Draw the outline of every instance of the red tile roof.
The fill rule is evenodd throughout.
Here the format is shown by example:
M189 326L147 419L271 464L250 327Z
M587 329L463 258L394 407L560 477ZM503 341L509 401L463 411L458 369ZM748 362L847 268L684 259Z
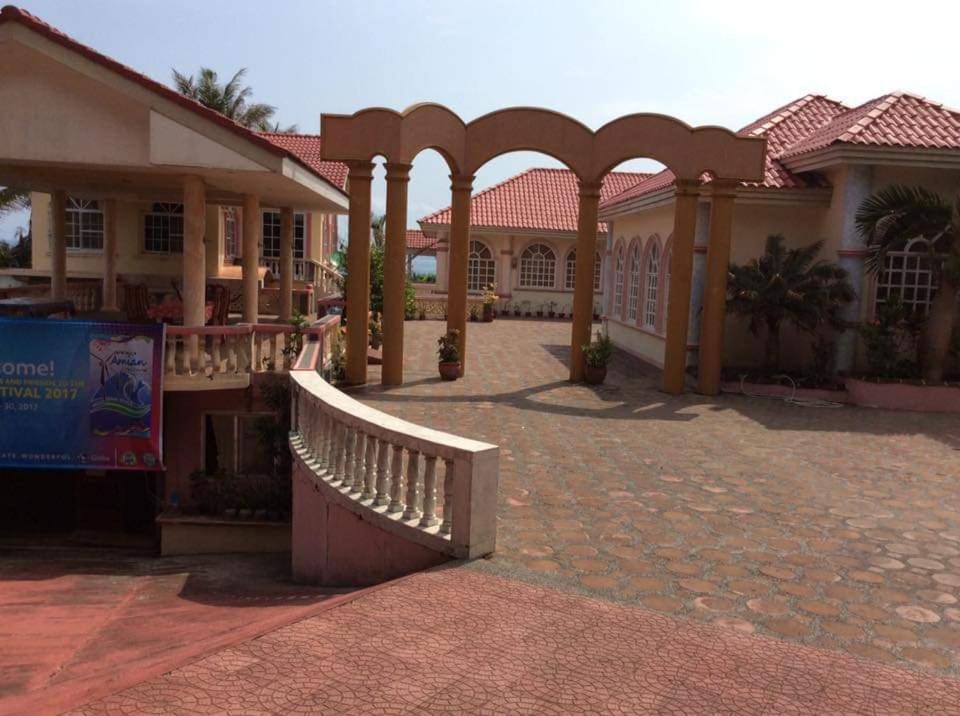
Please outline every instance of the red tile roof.
M326 179L339 189L346 190L348 170L347 165L341 162L322 160L321 155L321 135L316 135L292 133L258 132L260 136L266 138L272 143L294 155L302 162Z
M838 144L847 144L902 148L943 149L960 149L960 113L919 96L903 92L894 92L877 98L840 115L785 150L780 157L791 157Z
M406 230L406 245L408 249L431 249L435 248L438 242L437 238L433 236L428 237L420 230Z
M266 138L219 113L159 82L111 58L76 40L24 10L8 4L0 10L0 25L9 22L16 22L44 37L50 41L82 56L89 60L134 82L164 98L185 108L224 128L237 134L254 144L279 156L287 156L302 164L309 170L315 171L292 152L281 147Z
M578 215L578 187L576 175L568 169L532 168L473 195L471 206L471 226L498 229L512 229L557 232L576 232ZM612 172L604 180L600 200L611 197L648 178L650 173ZM419 220L422 226L450 224L451 211L448 207ZM599 230L606 230L602 223Z

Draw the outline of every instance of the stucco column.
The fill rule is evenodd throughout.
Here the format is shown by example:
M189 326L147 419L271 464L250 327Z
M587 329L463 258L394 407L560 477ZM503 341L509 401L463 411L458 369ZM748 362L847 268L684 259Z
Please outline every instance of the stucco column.
M412 165L407 164L386 162L386 230L384 256L384 283L383 287L384 301L382 321L383 334L381 383L386 386L403 384L403 349L405 308L404 293L406 277L405 269L406 247L405 243L406 235L409 174Z
M865 260L869 253L863 239L857 230L855 218L859 205L871 195L872 181L872 168L868 166L850 165L847 170L846 177L842 187L842 212L840 244L837 254L839 265L847 271L849 281L856 295L855 299L844 307L841 314L843 320L850 323L856 323L862 319L863 307L863 297L866 292ZM850 371L854 368L857 340L857 331L852 328L844 331L837 337L834 355L834 371Z
M726 310L725 306L730 254L735 187L733 182L713 181L712 186L712 196L706 278L704 287L698 371L698 391L706 395L717 395L720 391L720 381L723 356L723 339Z
M52 195L51 205L52 225L50 249L51 253L51 284L50 295L53 300L63 300L66 295L66 204L67 196L64 190L55 190Z
M706 281L707 265L707 255L709 243L710 227L710 204L702 201L698 203L694 245L692 276L691 299L688 326L688 343L687 366L697 365L699 361L699 348L704 289ZM691 350L695 346L698 350Z
M583 356L583 345L590 343L593 311L593 280L601 183L586 183L579 181L579 201L575 272L575 284L573 302L573 316L571 334L571 358L569 374L571 381L578 382L583 380L584 371Z
M257 323L259 310L258 291L259 279L258 275L260 248L261 220L259 196L254 195L244 195L243 199L242 256L242 288L243 304L242 319L244 323Z
M678 179L676 183L673 241L671 259L671 274L666 332L663 377L663 390L668 393L679 394L684 390L691 291L694 238L696 227L699 181Z
M373 164L368 161L349 162L349 216L347 262L348 273L346 303L347 330L346 381L350 385L366 384L367 376L368 322L370 299L371 187Z
M448 262L447 330L459 330L459 351L461 363L461 376L465 374L466 354L467 277L472 186L473 176L451 175L451 188L452 194Z
M436 290L442 292L446 292L448 285L448 267L449 249L448 234L444 232L437 235L436 261Z
M279 269L280 273L279 289L280 293L279 302L279 320L286 322L292 318L293 288L293 248L294 238L293 233L294 227L292 207L282 207L280 213L281 224Z
M112 199L106 199L103 204L104 236L103 254L104 262L104 271L101 308L105 311L117 311L117 243L116 220L116 201Z
M183 209L184 225L183 248L183 314L184 326L203 326L205 322L205 287L206 283L204 238L206 226L206 207L205 186L201 177L189 176L184 179L183 188Z

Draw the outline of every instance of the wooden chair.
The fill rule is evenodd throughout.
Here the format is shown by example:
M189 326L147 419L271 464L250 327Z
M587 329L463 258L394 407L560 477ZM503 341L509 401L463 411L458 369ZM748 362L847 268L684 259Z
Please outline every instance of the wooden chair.
M148 311L149 307L149 295L147 286L144 284L136 284L130 285L128 284L124 286L124 308L128 321L139 322L148 322L150 319Z

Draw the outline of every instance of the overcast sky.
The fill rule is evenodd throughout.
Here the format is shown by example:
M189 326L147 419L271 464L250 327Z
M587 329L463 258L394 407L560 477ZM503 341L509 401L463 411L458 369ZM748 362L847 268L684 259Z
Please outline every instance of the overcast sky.
M722 0L667 2L583 0L352 1L286 0L166 0L159 2L124 0L32 0L23 7L75 38L160 81L169 82L172 66L187 73L207 65L226 77L245 66L257 99L277 106L280 124L297 123L303 132L317 132L322 112L348 113L371 105L402 109L421 100L444 103L467 120L499 108L518 105L541 106L565 112L595 128L623 114L642 111L672 114L692 124L718 124L736 129L776 107L807 93L823 93L853 105L894 89L909 90L951 106L960 106L955 29L960 25L959 2L774 2ZM414 166L410 189L409 222L450 203L445 164L433 152L424 152ZM482 188L531 166L558 166L544 155L520 153L495 159L480 171L475 187ZM382 179L374 184L374 209L382 210L385 190ZM0 222L0 238L9 238L17 222Z

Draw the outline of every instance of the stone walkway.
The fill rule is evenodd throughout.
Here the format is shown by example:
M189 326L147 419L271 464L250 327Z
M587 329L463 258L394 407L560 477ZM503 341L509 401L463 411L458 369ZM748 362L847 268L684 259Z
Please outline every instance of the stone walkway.
M484 567L498 574L644 606L652 610L939 673L957 675L960 654L960 421L957 417L866 410L798 408L773 400L726 396L712 401L693 395L672 398L657 391L658 372L619 355L607 384L598 389L566 383L570 323L500 320L492 324L470 324L468 377L454 385L437 380L434 351L441 322L407 322L406 386L384 392L374 385L356 394L371 405L420 423L501 445L501 496L498 552Z
M74 711L77 716L149 714L547 714L561 716L568 714L943 714L960 712L960 682L861 661L852 657L664 616L650 611L533 586L470 569L453 567L417 574L326 612L215 653L172 672Z

